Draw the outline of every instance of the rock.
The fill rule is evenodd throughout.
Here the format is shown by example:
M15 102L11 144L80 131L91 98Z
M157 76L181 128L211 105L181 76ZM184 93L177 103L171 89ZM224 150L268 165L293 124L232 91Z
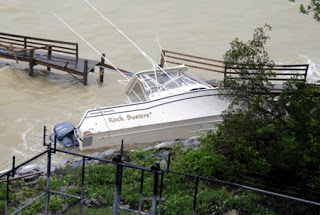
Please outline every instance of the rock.
M38 172L40 171L40 167L34 164L30 165L24 166L19 169L18 170L16 173L18 175L23 175L31 173Z
M186 146L195 146L200 144L200 142L197 138L199 137L192 137L190 138L189 138L185 140L182 141L183 145Z
M40 172L43 172L44 175L48 174L47 173L47 166L44 166L40 167ZM54 173L58 170L56 169L60 169L59 168L55 166L51 166L51 170L50 168L51 173Z
M182 152L187 152L191 149L190 148L189 146L184 146L182 150L184 151Z
M88 156L90 156L96 158L101 158L102 157L102 153L96 152L94 153Z
M130 209L130 206L128 205L121 205L119 206L123 209Z
M165 151L162 153L156 153L154 156L155 159L167 159L169 155L170 152L169 151Z
M144 148L143 151L148 152L155 150L155 148L153 147L147 147L149 148Z
M160 167L163 169L167 168L167 161L163 159L163 160L160 161Z
M72 158L67 158L63 160L60 164L61 167L64 168L65 168L67 164L71 165L73 163L74 159Z
M77 160L75 161L71 164L71 168L76 169L74 168L81 167L82 167L83 162L82 158L81 160ZM87 160L85 160L85 165L88 165L89 161Z
M223 215L239 215L239 211L238 211L234 209L230 211L229 211Z
M97 197L97 201L98 201L100 205L107 205L107 203L108 203L106 199L100 195Z
M165 141L167 142L163 142L155 146L156 151L157 150L164 149L170 149L175 147L179 142L180 141Z
M116 150L114 149L110 149L106 151L101 154L101 158L107 159L111 159L109 158L114 154Z
M37 180L40 176L40 174L34 174L36 175L27 176L29 177L24 177L24 181L26 182L30 182L37 181Z
M86 200L85 200L84 204L88 207L90 208L94 207L98 207L102 205L105 205L106 203L106 201L102 196L98 196L98 198L90 198Z

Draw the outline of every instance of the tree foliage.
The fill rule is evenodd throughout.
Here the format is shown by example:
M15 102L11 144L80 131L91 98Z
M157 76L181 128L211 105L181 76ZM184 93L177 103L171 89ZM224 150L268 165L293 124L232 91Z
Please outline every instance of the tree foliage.
M300 7L300 12L304 14L308 14L307 15L310 13L314 13L313 14L314 19L320 22L320 0L310 0L310 3L306 5L301 4ZM295 0L294 0L290 0L288 1L295 2Z
M275 85L268 80L275 75L272 71L273 64L264 48L269 37L264 34L271 29L269 25L254 30L253 39L245 43L237 39L231 42L231 47L224 57L225 61L239 74L238 78L227 78L225 88L222 92L223 97L232 101L229 108L223 115L224 120L216 133L210 133L202 139L203 147L201 154L206 158L204 171L213 176L220 176L226 179L241 182L247 181L263 187L270 187L270 183L274 186L283 187L292 186L303 190L320 190L320 102L319 98L320 90L315 85L309 84L303 79L292 79L284 83L282 92L278 94L273 93ZM210 153L214 157L215 163L207 164ZM219 172L216 166L220 164L224 165L223 172ZM262 175L264 180L255 180ZM247 174L247 179L242 178Z

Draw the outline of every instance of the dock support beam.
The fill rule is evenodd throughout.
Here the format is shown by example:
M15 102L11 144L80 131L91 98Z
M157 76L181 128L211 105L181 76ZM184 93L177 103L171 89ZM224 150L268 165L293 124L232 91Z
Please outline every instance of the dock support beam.
M104 79L104 68L102 68L100 67L99 79L99 83L103 83ZM103 52L102 55L104 57L101 57L101 64L102 66L105 62L105 58L104 60L105 55Z
M84 71L83 84L86 85L87 85L87 81L88 71L88 62L86 59L84 62Z
M51 60L52 54L52 46L49 46L48 49L48 60ZM52 69L49 67L47 67L47 70L49 71Z
M33 76L33 72L34 62L34 50L32 50L30 51L30 55L29 68L30 66L29 76Z

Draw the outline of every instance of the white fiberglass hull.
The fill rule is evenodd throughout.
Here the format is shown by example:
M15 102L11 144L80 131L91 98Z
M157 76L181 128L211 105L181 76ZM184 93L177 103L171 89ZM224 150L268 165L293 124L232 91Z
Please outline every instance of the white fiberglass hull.
M228 106L228 102L219 98L217 89L207 89L209 90L195 91L181 94L145 102L122 105L91 110L87 111L77 128L80 141L80 149L91 149L119 145L122 138L126 144L133 144L146 143L169 140L186 138L204 133L215 128L215 124L221 122L221 114Z

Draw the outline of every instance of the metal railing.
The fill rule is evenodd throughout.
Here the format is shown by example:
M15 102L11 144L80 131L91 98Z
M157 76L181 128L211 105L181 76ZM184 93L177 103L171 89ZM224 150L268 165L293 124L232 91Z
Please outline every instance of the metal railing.
M246 215L248 209L253 210L259 209L258 214L262 211L274 214L318 214L320 210L320 203L315 202L239 184L201 176L201 167L196 174L185 173L171 169L171 154L168 154L166 166L160 167L160 162L155 162L150 168L126 162L122 141L120 152L111 159L107 159L103 157L85 155L64 150L57 149L56 144L46 144L44 135L44 145L48 146L45 151L23 163L18 165L13 161L12 169L0 175L0 214L12 214L25 213L29 214L42 213L47 214L52 213L89 214L103 211L104 215L111 212L115 215L119 214L121 210L141 214L172 214L172 208L177 214L177 208L181 207L179 214L205 214L210 213L223 214L231 209L240 211ZM40 174L36 180L27 180L33 173L25 174L21 172L31 166L40 167L33 174ZM63 197L67 207L55 204L55 200ZM38 205L44 211L30 211L32 205ZM233 197L224 190L226 186L235 197ZM172 199L171 196L174 192L174 198L179 195L179 199ZM5 205L2 212L1 205ZM17 173L23 176L16 177Z

